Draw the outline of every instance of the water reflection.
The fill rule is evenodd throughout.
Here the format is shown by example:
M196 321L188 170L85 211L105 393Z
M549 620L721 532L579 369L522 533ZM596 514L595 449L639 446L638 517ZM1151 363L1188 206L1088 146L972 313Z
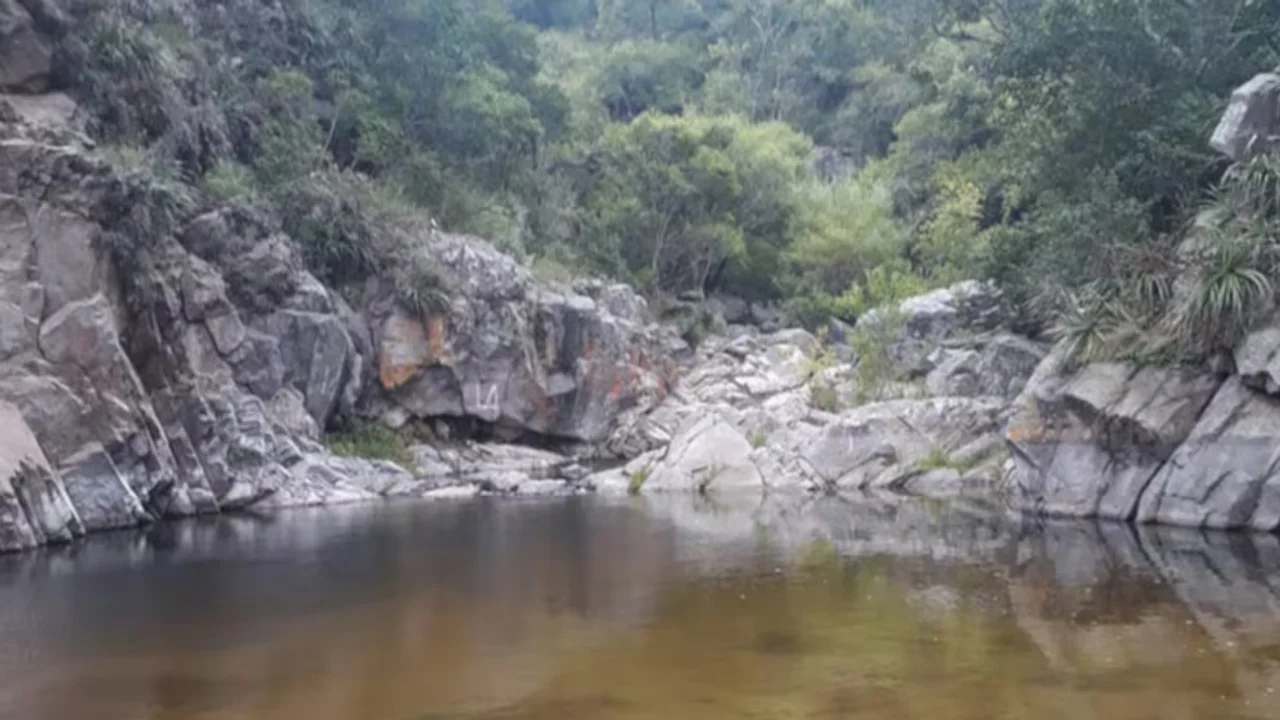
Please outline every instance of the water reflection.
M0 718L112 720L426 720L430 718L845 718L959 720L1001 718L1274 718L1280 671L1280 539L1091 524L1015 522L973 500L945 504L889 498L725 497L714 501L669 497L626 501L598 499L368 506L196 521L96 538L73 548L0 558Z

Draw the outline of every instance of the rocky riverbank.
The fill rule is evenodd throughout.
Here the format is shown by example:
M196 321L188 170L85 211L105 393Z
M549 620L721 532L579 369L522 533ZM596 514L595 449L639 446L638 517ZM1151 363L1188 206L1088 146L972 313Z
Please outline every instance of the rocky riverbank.
M337 292L308 271L298 245L271 213L243 203L193 202L156 178L109 161L89 137L86 115L69 96L52 91L57 68L52 38L63 24L53 4L0 2L0 325L0 551L70 541L86 533L204 513L412 497L589 492L841 491L868 487L939 496L975 491L1006 498L1014 510L1214 527L1280 528L1277 446L1280 330L1263 326L1213 369L1159 369L1100 364L1071 369L1045 345L1010 333L998 291L979 282L962 283L865 316L855 329L834 321L820 336L790 327L775 310L729 298L656 310L628 286L595 282L553 287L482 239L417 228L408 247L450 281L446 301L410 306L389 277ZM324 439L331 429L376 422L413 439L402 464L333 455ZM1229 116L1214 142L1221 149L1256 148L1256 108L1274 100L1276 83L1263 83L1238 98L1247 111ZM683 311L711 319L711 336L694 349L664 316Z

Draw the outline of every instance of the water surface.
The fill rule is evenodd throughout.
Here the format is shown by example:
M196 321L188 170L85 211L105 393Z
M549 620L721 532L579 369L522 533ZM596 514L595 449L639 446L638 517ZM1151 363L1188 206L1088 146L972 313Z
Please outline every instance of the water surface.
M73 548L0 558L0 718L30 720L546 720L804 718L911 720L1280 718L1280 543L1276 538L1191 533L1083 523L1018 524L973 504L877 499L582 499L376 505L204 520L91 539Z

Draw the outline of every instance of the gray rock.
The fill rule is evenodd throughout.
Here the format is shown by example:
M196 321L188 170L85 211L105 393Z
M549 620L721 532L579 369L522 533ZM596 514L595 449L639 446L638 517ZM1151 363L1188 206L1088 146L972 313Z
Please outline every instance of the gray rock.
M934 366L925 380L926 391L934 397L970 397L995 396L1013 399L1020 393L1046 354L1042 348L1022 338L1006 334L999 335L970 342L959 348L941 348L928 358L928 363Z
M871 333L883 335L890 355L898 366L900 374L907 376L925 375L934 368L927 360L943 342L962 333L978 333L994 331L1008 323L1001 306L1001 295L993 285L975 281L966 281L905 300L890 312L883 309L873 310L860 318L858 325Z
M275 338L263 333L250 329L246 333L244 342L227 358L228 364L233 368L235 381L257 396L268 400L274 397L283 386L285 381L286 370L279 343Z
M1256 76L1234 91L1227 109L1212 136L1210 144L1216 150L1237 161L1242 160L1275 147L1280 141L1280 75L1265 73Z
M997 432L1003 403L997 398L943 398L937 399L881 402L856 408L842 415L837 422L825 428L814 443L804 449L803 456L818 475L830 486L847 488L896 487L913 472L916 464L937 453L950 453L972 442L974 438Z
M1275 396L1280 394L1280 327L1268 326L1248 334L1236 349L1234 355L1236 371L1245 385L1255 390Z
M764 487L764 480L751 458L752 446L738 430L713 415L694 420L678 431L666 451L648 471L646 479L641 488L643 492L668 491L707 492L745 488L759 490Z
M716 314L726 323L736 325L749 324L753 319L751 305L744 300L735 296L717 295L708 300L709 309Z
M94 531L130 527L150 522L152 518L133 491L121 476L112 459L100 444L94 443L87 446L63 462L59 470L67 495L81 520L86 531Z
M13 91L29 93L43 93L48 87L52 71L52 43L36 29L35 21L27 10L15 0L0 0L0 91Z
M613 428L618 414L631 407L655 405L666 387L668 371L658 351L658 333L634 320L641 313L638 299L613 287L601 292L599 303L586 296L554 294L536 286L526 269L476 238L440 234L435 237L432 257L446 268L456 285L450 310L419 318L391 305L375 319L379 382L390 400L418 417L462 416L538 434L591 442L603 440Z
M1212 528L1247 528L1267 532L1280 531L1280 403L1271 398L1252 392L1236 377L1225 383L1200 417L1193 430L1145 489L1137 518L1141 522Z
M1092 364L1072 373L1065 372L1060 357L1055 354L1044 362L1015 404L1014 416L1005 432L1016 462L1012 478L1015 506L1024 511L1052 515L1133 519L1146 486L1192 430L1221 383L1216 376L1172 369L1135 369L1119 364Z
M12 405L0 401L0 552L30 548L48 542L67 542L84 533L84 528L61 484L19 410Z
M204 323L219 354L225 357L230 357L244 344L248 336L246 328L237 313L233 311L231 313L206 318Z
M302 392L306 400L306 407L320 428L327 427L337 408L343 391L350 376L355 349L343 322L337 316L293 311L279 311L258 322L258 329L278 342L284 370L284 381Z

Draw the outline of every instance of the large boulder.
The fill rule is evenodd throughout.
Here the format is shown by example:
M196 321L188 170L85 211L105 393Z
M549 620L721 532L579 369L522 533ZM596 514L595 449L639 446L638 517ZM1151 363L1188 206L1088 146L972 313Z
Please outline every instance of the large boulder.
M1280 145L1280 74L1264 73L1256 76L1234 91L1228 107L1211 137L1211 147L1234 160L1240 161Z
M1182 444L1159 471L1144 492L1137 519L1142 522L1216 528L1247 528L1268 532L1280 531L1280 401L1252 391L1238 378L1231 378L1222 386Z
M466 236L437 235L429 252L455 282L449 309L420 316L392 302L374 308L379 382L392 403L419 417L466 417L523 432L589 442L605 439L620 412L637 405L652 405L665 394L669 372L662 359L656 330L631 317L616 317L611 309L632 309L640 304L613 297L606 302L582 295L554 292L536 285L526 269L482 240Z
M1222 381L1217 376L1189 370L1132 367L1121 364L1094 364L1075 370L1066 369L1060 353L1054 353L1043 363L1016 402L1013 417L1006 430L1006 438L1014 454L1015 466L1011 477L1014 506L1038 514L1133 520L1144 490L1191 432Z
M632 492L677 492L706 494L721 491L764 490L765 480L753 459L753 447L742 433L720 417L711 414L690 418L676 433L670 444L665 449L640 457L624 468L597 474L590 481L604 490L628 490Z

